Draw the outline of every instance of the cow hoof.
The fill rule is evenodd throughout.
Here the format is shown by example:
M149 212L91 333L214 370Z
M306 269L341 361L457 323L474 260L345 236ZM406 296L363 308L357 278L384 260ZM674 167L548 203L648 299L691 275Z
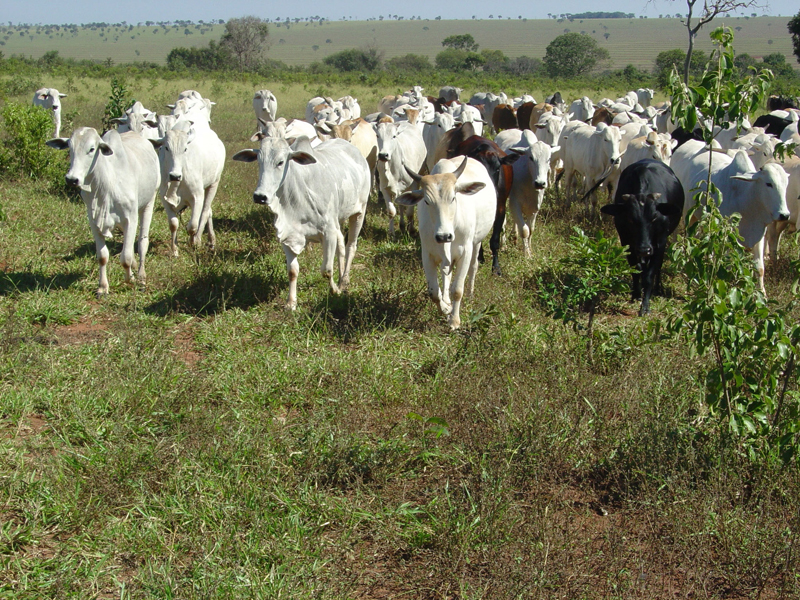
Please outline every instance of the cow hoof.
M101 300L102 299L109 294L109 292L106 288L105 290L101 288L96 291L95 295L97 300Z

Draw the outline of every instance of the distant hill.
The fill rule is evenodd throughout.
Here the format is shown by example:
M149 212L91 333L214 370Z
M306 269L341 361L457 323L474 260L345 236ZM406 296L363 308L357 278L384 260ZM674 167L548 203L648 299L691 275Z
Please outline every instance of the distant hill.
M585 32L610 51L612 67L620 68L629 64L650 70L657 54L664 50L686 47L686 31L678 19L578 18L571 20L542 19L355 21L296 22L270 25L272 44L269 56L292 65L307 65L346 48L374 45L384 52L386 58L411 53L424 54L432 58L442 50L441 40L452 34L471 33L482 49L499 49L512 58L519 56L543 57L548 42L564 32ZM222 24L180 22L169 26L112 26L78 27L74 29L0 27L0 49L5 55L22 54L36 58L51 50L59 50L60 56L101 61L110 58L115 62L148 61L163 63L171 49L178 46L200 46L220 37L224 29ZM787 29L788 17L720 18L711 25L727 25L735 28L735 49L757 57L776 52L783 53L790 64L797 67ZM695 47L708 52L711 47L707 29L698 36Z

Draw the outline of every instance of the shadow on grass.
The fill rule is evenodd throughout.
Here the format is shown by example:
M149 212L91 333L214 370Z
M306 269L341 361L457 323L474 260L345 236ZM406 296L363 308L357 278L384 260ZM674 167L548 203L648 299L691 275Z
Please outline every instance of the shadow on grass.
M413 285L408 281L403 282L398 278L391 278L383 285L373 283L367 290L335 296L330 294L314 306L311 312L312 322L321 323L324 329L334 337L346 343L358 340L361 336L390 329L421 330L434 326L433 319L438 315L424 293L420 293L419 285Z
M286 277L282 270L276 267L264 272L254 266L245 273L211 269L199 275L195 280L180 288L166 291L162 298L151 304L144 309L146 313L158 316L165 316L176 313L189 314L196 316L207 316L220 313L235 308L246 310L256 305L274 300L287 285Z
M266 238L272 240L275 236L275 231L273 223L274 219L273 213L267 209L262 207L258 207L251 210L245 215L236 219L214 217L214 226L215 230L218 234L227 232L246 233L260 239Z
M22 272L0 272L0 296L5 296L12 295L16 293L24 293L36 290L62 290L67 289L85 276L83 274L74 272L57 274L52 276L48 276L40 273Z
M96 247L94 241L89 241L75 248L75 250L70 254L64 256L63 260L67 262L86 257L95 258L96 256ZM113 258L121 253L122 249L122 240L121 239L106 240L106 246L109 252L109 256ZM137 247L134 252L138 252Z

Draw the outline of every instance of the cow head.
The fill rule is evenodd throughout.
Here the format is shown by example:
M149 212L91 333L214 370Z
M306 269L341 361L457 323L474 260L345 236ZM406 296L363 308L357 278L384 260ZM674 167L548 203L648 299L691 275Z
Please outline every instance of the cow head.
M602 140L602 146L604 154L609 160L608 166L614 166L619 164L621 159L620 147L621 137L621 133L618 127L611 127L601 122L596 127L595 135Z
M70 138L58 138L50 139L46 143L49 147L61 150L70 150L70 167L65 177L67 183L72 186L82 188L87 187L99 159L103 156L111 156L113 152L112 148L101 138L95 129L87 127L83 127L75 130ZM114 131L114 135L119 135Z
M170 184L167 194L167 200L174 199L178 185L182 181L187 159L187 154L195 137L195 133L191 122L181 122L167 132L164 137L150 141L157 150L159 150L162 173L167 177Z
M286 139L275 137L263 137L260 149L242 150L233 156L233 160L245 162L259 161L259 180L253 196L254 202L258 204L270 204L276 197L278 191L283 183L291 163L303 166L317 163L307 137L301 137L296 141L294 151Z
M654 252L654 243L665 243L670 230L670 219L680 218L681 208L674 204L659 202L661 193L649 193L647 194L621 194L616 202L602 207L601 212L614 216L616 228L629 242L629 251L637 264L642 265L647 263Z
M382 162L387 162L391 161L392 157L396 150L397 146L396 139L400 132L400 130L396 123L380 122L377 125L376 130L378 145L378 160Z
M424 210L430 223L435 241L441 244L452 242L454 238L456 215L457 211L456 194L472 195L485 188L485 183L477 181L457 181L466 168L469 158L464 157L459 166L452 172L421 176L405 166L407 173L419 184L421 189L403 193L397 199L397 203L406 206L415 206L424 200ZM425 219L420 212L420 221Z
M785 170L779 165L775 163L767 163L759 171L733 175L732 179L746 182L754 187L749 195L755 202L759 202L769 221L787 221L790 215L786 201L786 193L788 185L788 176ZM741 155L743 151L739 151L736 156Z
M277 104L277 100L274 94L270 91L265 89L254 92L253 105L259 119L262 119L266 121L272 121L276 118Z
M530 182L534 189L539 190L544 190L547 185L551 159L552 154L560 150L559 146L552 147L545 143L538 140L526 146L512 148L511 151L520 155L527 161L527 171L530 176Z

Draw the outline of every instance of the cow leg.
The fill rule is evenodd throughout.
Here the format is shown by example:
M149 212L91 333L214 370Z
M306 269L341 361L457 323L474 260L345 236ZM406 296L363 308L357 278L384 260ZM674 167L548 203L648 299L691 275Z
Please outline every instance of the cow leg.
M143 284L146 282L145 259L149 246L149 229L151 224L155 198L144 206L139 215L140 223L139 227L138 244L139 260L138 279Z
M191 189L188 191L189 201L190 217L186 225L188 237L189 246L196 249L200 243L202 232L200 228L201 215L203 207L201 200L203 197L203 189Z
M528 259L531 255L529 237L530 239L530 230L525 220L522 208L521 203L517 201L511 201L511 211L517 230L518 236L522 242L524 253Z
M345 254L344 268L340 278L340 285L344 287L349 285L349 274L357 247L358 237L362 228L366 213L362 212L349 217L349 221L348 236Z
M440 309L444 314L448 314L450 310L449 302L446 303L443 297L442 291L439 286L439 266L431 255L423 250L422 257L423 267L427 283L429 297L434 303L438 305Z
M501 243L501 238L506 216L506 207L504 202L498 201L496 213L492 233L490 240L490 248L492 252L492 273L499 276L502 275L499 260L499 250Z
M322 245L322 260L321 273L329 282L332 293L336 295L340 293L339 288L336 283L333 276L333 263L339 247L340 238L343 246L343 239L340 231L328 231L323 234Z
M659 258L663 260L663 252L659 257L654 255L642 269L641 275L642 289L642 303L638 315L642 316L649 313L650 309L649 305L654 285L654 276L656 271L657 265L660 266L660 262ZM660 251L656 249L657 254Z
M106 271L109 258L109 252L104 237L91 219L90 224L96 247L96 253L99 269L99 284L96 293L97 299L109 293L109 284Z
M765 241L763 237L753 246L752 250L755 261L758 278L759 289L766 299L766 293L764 285L764 245Z
M767 227L766 238L766 249L765 254L774 265L777 262L780 239L784 230L788 227L789 223L788 221L776 221L778 222L773 222Z
M467 295L472 297L474 293L474 286L479 263L478 262L476 249L480 247L480 243L474 245L470 262L469 263L469 270L467 276Z
M124 219L120 224L123 235L123 241L122 250L120 256L120 261L124 270L125 278L125 283L133 283L135 280L132 271L134 260L134 239L138 224L138 210L130 218Z
M178 257L179 253L177 243L177 239L179 223L178 215L174 206L165 200L162 195L162 204L166 213L171 236L171 253L173 257Z
M297 254L292 251L288 246L282 245L284 253L286 257L287 271L289 282L289 286L288 299L285 308L289 310L295 310L297 305L297 281L299 274L299 262L297 258Z
M471 266L473 251L473 246L468 244L463 248L463 253L457 260L453 260L453 268L455 272L450 289L450 295L452 306L449 319L449 323L451 330L460 329L460 307L464 294L465 281Z
M194 239L194 245L199 247L201 240L201 236L207 224L211 223L212 210L211 205L218 188L219 183L218 181L208 187L205 191L202 209L199 219L198 227ZM215 237L213 231L213 225L210 225L208 231L208 240L210 249L214 250L215 244Z

